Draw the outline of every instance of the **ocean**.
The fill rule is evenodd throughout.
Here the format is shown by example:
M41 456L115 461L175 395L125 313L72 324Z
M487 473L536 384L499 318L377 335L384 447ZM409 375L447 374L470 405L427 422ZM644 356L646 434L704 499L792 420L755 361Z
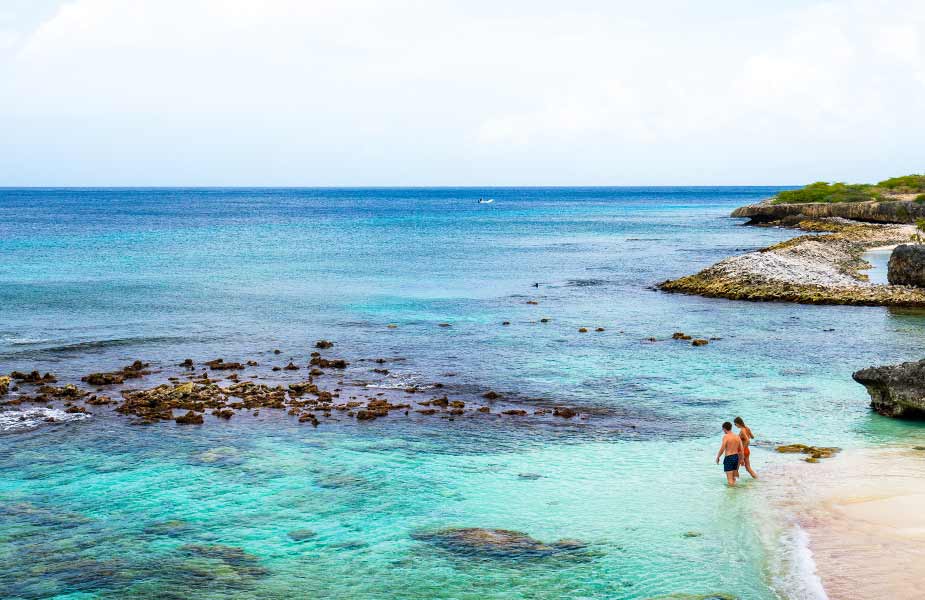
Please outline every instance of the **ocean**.
M725 257L795 237L793 230L747 227L727 216L733 208L769 197L782 187L594 188L133 189L0 189L0 372L49 370L63 383L142 360L155 372L134 386L158 383L177 373L181 360L253 360L262 367L307 362L316 339L333 340L335 354L351 362L340 380L371 389L429 388L470 403L490 390L532 414L537 406L572 406L580 417L417 418L394 415L363 423L341 415L314 428L274 409L188 427L168 422L142 426L101 406L86 416L29 404L0 406L0 598L201 598L579 598L640 599L723 594L749 600L810 597L805 550L787 520L770 509L763 479L728 490L715 459L722 422L741 414L759 437L751 457L758 472L800 459L773 451L780 442L862 448L925 439L920 428L874 415L852 370L919 357L925 314L912 310L739 302L661 293L655 283L695 272ZM473 552L431 534L453 527L515 530L543 542L529 551ZM711 340L705 347L671 339L675 331ZM387 361L388 375L370 378L376 357ZM263 370L266 381L291 376ZM556 540L580 540L561 552Z

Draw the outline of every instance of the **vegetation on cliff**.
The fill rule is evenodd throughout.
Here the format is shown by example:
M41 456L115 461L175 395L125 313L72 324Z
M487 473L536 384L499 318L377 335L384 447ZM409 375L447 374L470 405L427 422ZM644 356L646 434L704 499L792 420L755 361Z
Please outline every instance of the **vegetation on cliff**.
M878 200L905 194L917 194L925 192L925 175L913 174L887 179L876 184L848 184L841 182L830 183L826 182L816 182L797 190L790 190L781 192L773 199L774 204L823 203L858 202Z

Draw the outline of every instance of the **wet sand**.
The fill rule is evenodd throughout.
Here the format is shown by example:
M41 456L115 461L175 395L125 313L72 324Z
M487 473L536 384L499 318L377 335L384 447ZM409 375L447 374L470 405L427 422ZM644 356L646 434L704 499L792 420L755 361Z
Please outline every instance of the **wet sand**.
M830 600L889 598L896 600L923 598L922 574L925 570L925 449L892 448L844 452L836 458L815 464L795 464L781 481L781 485L792 485L789 497L781 502L794 510L797 522L808 535L808 545L814 561L816 572Z

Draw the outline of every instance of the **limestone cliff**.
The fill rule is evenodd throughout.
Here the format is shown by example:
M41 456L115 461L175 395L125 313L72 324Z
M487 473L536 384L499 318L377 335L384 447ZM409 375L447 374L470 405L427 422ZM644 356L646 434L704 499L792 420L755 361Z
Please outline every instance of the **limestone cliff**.
M909 200L892 200L886 201L794 204L774 204L767 202L744 206L736 209L732 212L731 217L751 218L751 223L838 217L857 221L879 223L914 223L917 218L925 218L925 204Z
M871 407L880 414L892 417L925 417L925 359L917 362L909 362L891 366L871 367L857 371L853 375L854 380L864 385L871 397Z

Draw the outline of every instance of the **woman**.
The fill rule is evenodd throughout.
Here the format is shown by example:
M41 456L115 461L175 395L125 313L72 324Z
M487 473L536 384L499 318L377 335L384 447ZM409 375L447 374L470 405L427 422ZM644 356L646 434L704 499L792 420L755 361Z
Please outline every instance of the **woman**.
M742 442L743 448L743 452L740 458L740 463L744 465L749 474L752 478L757 479L757 475L750 465L750 441L755 438L750 428L746 425L741 417L735 417L734 422L739 431L739 436Z

